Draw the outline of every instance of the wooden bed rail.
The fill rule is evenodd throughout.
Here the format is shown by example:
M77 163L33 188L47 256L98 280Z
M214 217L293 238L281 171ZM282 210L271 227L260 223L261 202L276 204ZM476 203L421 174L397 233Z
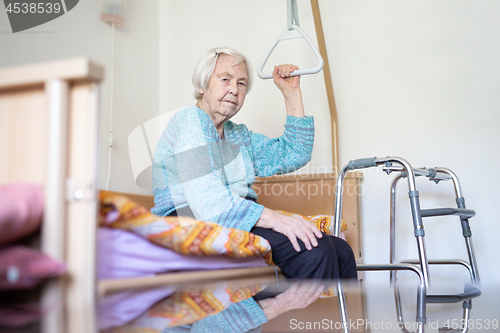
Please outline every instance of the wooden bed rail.
M241 283L270 283L278 281L284 281L285 279L280 270L277 266L265 266L263 267L256 267L229 269L210 270L182 272L174 272L159 274L152 276L116 279L107 279L99 280L97 284L97 291L99 296L103 296L111 293L133 289L147 289L169 285L183 287L191 285L196 285L210 283L230 282Z

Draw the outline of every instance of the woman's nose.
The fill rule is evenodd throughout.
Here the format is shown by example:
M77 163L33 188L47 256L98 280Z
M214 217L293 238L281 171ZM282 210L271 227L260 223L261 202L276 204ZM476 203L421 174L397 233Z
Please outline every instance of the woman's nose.
M237 95L238 93L238 86L237 82L234 82L229 85L229 93L231 93L233 95Z

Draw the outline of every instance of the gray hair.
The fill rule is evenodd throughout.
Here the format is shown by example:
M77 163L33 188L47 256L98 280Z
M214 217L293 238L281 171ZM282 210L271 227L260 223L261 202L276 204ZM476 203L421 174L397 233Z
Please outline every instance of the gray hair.
M247 67L248 76L247 93L250 91L252 83L252 71L248 60L239 52L230 48L225 47L221 48L214 48L208 51L200 60L193 73L192 80L194 87L194 96L196 100L200 99L203 95L199 92L199 88L206 92L210 79L210 78L214 71L218 56L225 54L234 57L235 61L234 66L244 61Z

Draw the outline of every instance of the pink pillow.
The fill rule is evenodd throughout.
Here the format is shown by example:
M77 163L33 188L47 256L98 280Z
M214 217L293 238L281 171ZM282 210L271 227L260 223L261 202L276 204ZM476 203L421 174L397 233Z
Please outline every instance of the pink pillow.
M33 184L23 184L11 184L0 187L0 245L9 243L27 236L36 231L40 226L43 213L43 189L41 185Z
M54 259L43 253L32 248L19 245L15 245L0 249L0 290L25 289L34 287L40 283L44 279L61 275L66 269L64 263Z

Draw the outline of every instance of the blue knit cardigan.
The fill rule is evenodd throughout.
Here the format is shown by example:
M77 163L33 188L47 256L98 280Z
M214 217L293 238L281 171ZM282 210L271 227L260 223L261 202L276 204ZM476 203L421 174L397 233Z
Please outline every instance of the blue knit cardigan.
M165 216L177 210L180 215L190 215L198 220L214 222L227 227L250 231L261 215L263 206L247 199L257 199L257 195L251 187L254 183L256 176L263 177L292 172L303 166L310 160L314 141L314 123L312 117L299 117L287 116L284 133L281 137L270 139L264 135L252 132L244 125L227 121L223 124L225 141L221 139L210 117L204 111L193 105L187 107L175 114L162 134L154 153L153 172L153 188L155 207L151 210L156 215Z

